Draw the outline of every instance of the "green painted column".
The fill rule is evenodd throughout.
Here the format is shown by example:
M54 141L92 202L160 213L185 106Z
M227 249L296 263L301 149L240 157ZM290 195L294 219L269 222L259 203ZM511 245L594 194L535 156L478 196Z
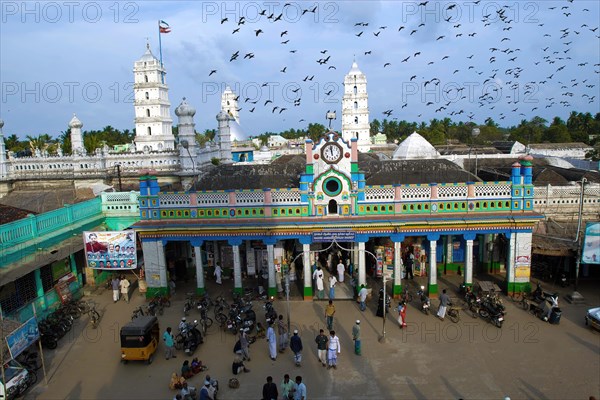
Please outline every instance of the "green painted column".
M196 290L196 294L200 295L204 295L206 291L205 287L204 272L201 250L202 241L198 240L199 241L192 241L191 243L194 248L195 261L196 273L197 286Z
M236 244L232 244L233 259L234 277L234 292L238 294L242 294L243 292L242 282L241 269L240 253L239 246L236 241Z
M302 243L303 247L303 257L304 291L303 289L304 300L309 301L313 301L313 296L312 277L310 259L310 243Z
M268 296L277 296L277 291L276 284L274 260L274 243L272 244L267 243L267 249L268 271Z
M437 240L439 240L439 234L431 234L427 236L427 237L430 242L429 270L428 283L428 294L430 298L438 298L437 269Z

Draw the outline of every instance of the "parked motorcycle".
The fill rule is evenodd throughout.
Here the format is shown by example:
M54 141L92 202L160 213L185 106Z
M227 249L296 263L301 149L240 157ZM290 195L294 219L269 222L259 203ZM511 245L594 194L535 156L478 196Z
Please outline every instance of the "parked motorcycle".
M264 306L263 307L265 311L265 318L267 325L276 321L278 317L278 315L274 308L273 303L273 297L272 297L267 301L266 301Z
M203 343L202 335L200 331L197 327L199 322L195 319L193 323L186 323L185 328L184 326L180 333L181 338L179 340L183 340L182 346L186 354L189 355L193 354L199 345Z
M426 288L422 285L418 291L417 290L417 295L419 296L421 303L421 311L428 316L430 308L431 305L430 300L427 295L426 296L424 289Z
M479 316L484 319L496 326L496 327L501 328L504 320L504 313L501 309L499 305L492 300L489 295L482 300L481 305L478 311Z

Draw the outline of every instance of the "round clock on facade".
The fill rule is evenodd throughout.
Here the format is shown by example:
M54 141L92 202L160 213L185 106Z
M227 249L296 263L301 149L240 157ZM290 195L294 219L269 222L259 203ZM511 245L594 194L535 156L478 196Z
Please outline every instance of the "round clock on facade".
M343 155L341 146L336 143L328 143L323 146L321 150L321 155L324 161L331 164L336 163L341 159Z

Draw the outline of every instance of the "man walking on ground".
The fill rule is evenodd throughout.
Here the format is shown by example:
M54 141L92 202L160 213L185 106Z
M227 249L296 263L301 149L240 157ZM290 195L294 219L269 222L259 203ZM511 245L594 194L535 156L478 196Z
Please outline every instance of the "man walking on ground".
M333 323L335 311L335 307L332 300L329 300L329 304L326 306L325 311L326 320L327 328L329 331L333 330Z
M335 369L337 368L337 355L340 353L341 349L339 338L335 335L335 331L331 330L330 333L328 348L328 369L332 367Z
M323 271L322 271L320 266L319 265L313 274L313 279L315 280L315 284L317 291L317 297L319 300L323 299L324 295L324 288Z
M364 285L361 285L361 288L359 292L358 293L360 304L360 309L361 311L365 311L366 307L366 300L368 293L368 291Z
M330 275L329 278L329 299L334 299L335 297L335 288L337 281L336 277L332 275Z
M279 349L280 353L284 353L288 343L288 331L287 326L284 321L283 319L283 315L279 315L277 323L277 326L279 338Z
M119 284L121 289L121 293L123 296L124 300L128 303L129 303L129 290L130 284L129 282L124 275L123 275Z
M355 345L355 354L357 355L361 355L361 338L360 333L361 335L360 324L360 320L356 320L356 324L353 326L352 333L353 338Z
M120 294L120 282L119 278L115 275L112 280L111 283L113 294L113 301L115 304L118 300L119 302Z
M173 354L174 352L174 341L173 337L171 333L172 331L171 327L168 327L163 335L163 340L165 343L166 348L165 351L165 357L167 361L171 358L175 358L177 357Z
M215 267L214 274L216 281L217 284L222 284L222 269L219 263L220 262L217 262Z
M443 289L442 293L439 298L440 304L439 309L437 314L438 318L439 318L443 321L445 316L446 310L447 307L450 300L448 295L446 293L446 289Z
M294 394L294 400L306 400L307 391L304 383L302 383L302 378L301 376L297 376L295 380L296 382Z
M315 342L317 343L318 357L323 366L327 365L326 360L327 362L327 349L328 339L326 335L324 335L324 330L320 329L319 335L315 338Z
M303 347L301 339L298 334L298 330L294 330L293 335L290 340L290 347L293 353L294 353L294 357L295 365L299 367L301 365L302 355L301 353L303 349Z
M342 283L344 282L345 265L344 267L344 265L341 259L340 258L338 265L337 263L338 281Z
M295 384L294 382L290 380L289 374L285 374L280 386L282 394L282 399L284 400L288 400L293 398L293 393Z
M274 382L273 384L273 379L270 375L266 378L267 382L263 385L263 395L262 399L265 400L277 400L278 398L278 391L277 386Z
M270 323L268 328L267 330L266 337L268 344L269 350L269 354L272 361L276 361L277 352L277 348L276 337L275 332L273 327L273 323Z

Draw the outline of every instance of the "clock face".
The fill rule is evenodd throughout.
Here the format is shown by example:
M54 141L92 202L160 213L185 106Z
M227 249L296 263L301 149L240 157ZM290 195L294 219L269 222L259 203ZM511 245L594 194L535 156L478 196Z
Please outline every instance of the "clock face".
M328 143L322 147L321 152L324 161L331 164L336 163L342 158L342 149L338 144L334 143Z

